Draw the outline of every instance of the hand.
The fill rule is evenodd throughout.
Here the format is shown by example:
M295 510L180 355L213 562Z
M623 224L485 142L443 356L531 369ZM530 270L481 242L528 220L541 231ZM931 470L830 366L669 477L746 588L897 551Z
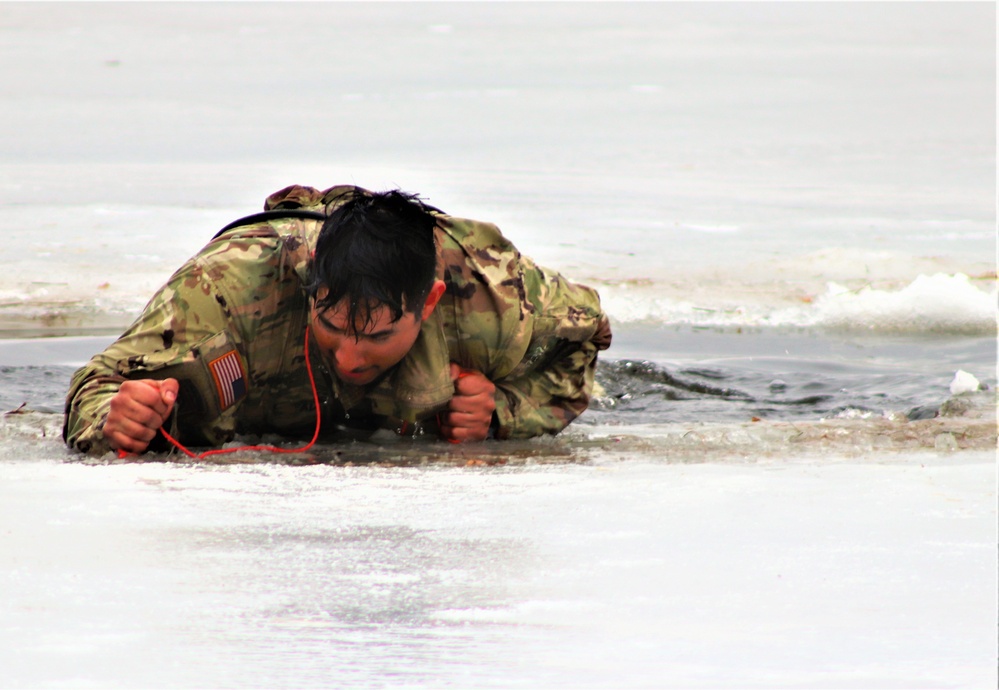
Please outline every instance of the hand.
M111 399L109 413L103 428L103 433L113 449L137 453L145 451L150 442L169 417L173 409L179 389L179 382L175 379L156 380L143 379L124 381L119 390Z
M494 394L495 386L485 375L477 371L464 369L452 362L450 368L451 379L455 382L455 393L449 404L448 412L442 415L440 429L443 436L452 442L479 441L487 438L495 406Z

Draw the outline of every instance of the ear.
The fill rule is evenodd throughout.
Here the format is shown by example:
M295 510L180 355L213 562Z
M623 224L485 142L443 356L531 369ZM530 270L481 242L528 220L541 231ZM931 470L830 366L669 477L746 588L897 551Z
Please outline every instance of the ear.
M432 313L434 309L444 294L446 289L446 284L441 280L435 280L426 299L421 315L421 320L426 320Z

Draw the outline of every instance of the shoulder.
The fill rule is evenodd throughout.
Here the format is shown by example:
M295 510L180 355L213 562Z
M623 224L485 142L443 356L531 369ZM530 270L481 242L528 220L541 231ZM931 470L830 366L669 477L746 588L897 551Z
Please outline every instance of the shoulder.
M454 340L452 358L464 366L482 371L492 378L501 378L521 359L530 336L533 308L526 295L522 259L518 251L493 224L442 215L438 219L439 272L447 287L448 299L442 301L445 318L445 332Z
M466 253L481 257L489 262L495 261L500 255L519 255L517 248L503 235L498 226L492 223L457 217L444 214L437 215L438 227L444 239L463 249Z
M274 192L265 199L264 206L265 211L285 209L305 209L330 212L351 195L355 193L370 194L369 190L353 185L336 185L322 190L309 186L295 184Z
M438 217L438 241L441 264L446 268L459 273L470 273L483 282L498 290L514 287L509 281L517 280L522 271L520 253L495 224L450 216L442 215Z

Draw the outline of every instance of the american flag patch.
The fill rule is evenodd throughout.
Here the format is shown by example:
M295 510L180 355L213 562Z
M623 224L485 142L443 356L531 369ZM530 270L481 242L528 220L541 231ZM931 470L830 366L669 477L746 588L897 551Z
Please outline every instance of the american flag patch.
M219 394L220 410L227 409L244 396L247 390L245 373L240 359L237 352L233 350L212 361L209 365Z

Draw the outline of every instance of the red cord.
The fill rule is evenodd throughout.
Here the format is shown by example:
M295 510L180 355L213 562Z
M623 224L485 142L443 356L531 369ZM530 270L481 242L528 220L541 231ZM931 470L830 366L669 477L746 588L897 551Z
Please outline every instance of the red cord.
M163 428L158 431L175 447L189 457L195 459L203 459L210 456L230 453L240 451L266 451L280 453L301 453L310 449L316 442L320 434L321 420L321 412L318 394L309 355L309 327L306 325L305 336L305 361L313 396L316 413L316 422L314 434L310 442L301 448L289 449L266 445L256 445L244 446L222 449L214 449L195 454L175 439Z
M319 437L321 425L321 412L319 399L309 354L309 327L306 325L305 336L305 360L316 412L316 423L314 435L307 445L300 448L289 449L266 445L252 445L221 449L214 449L195 454L174 438L162 426L159 430L166 440L176 448L190 458L199 460L211 456L243 451L264 451L280 453L301 453L311 449ZM118 453L119 458L127 457L133 454L120 449ZM463 371L459 374L458 379L468 376L470 372ZM461 443L458 439L448 438L448 442L454 444ZM438 415L438 423L440 426L440 415ZM406 429L406 422L402 430Z

